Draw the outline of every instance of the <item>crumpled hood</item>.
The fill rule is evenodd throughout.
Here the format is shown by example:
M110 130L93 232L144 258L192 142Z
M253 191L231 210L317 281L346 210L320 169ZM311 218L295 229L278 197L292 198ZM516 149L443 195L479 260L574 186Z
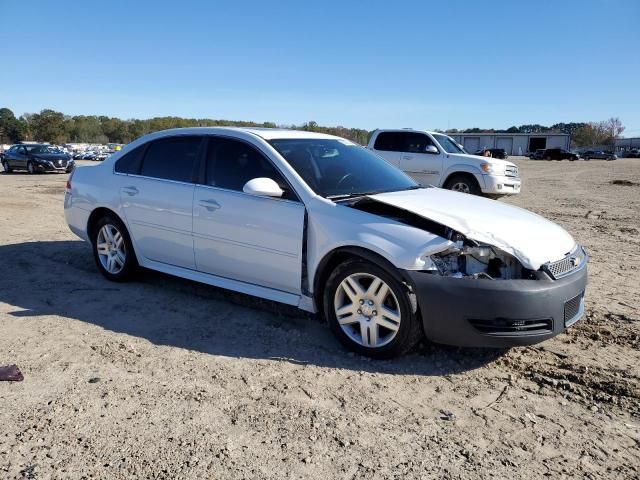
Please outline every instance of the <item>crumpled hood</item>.
M516 257L526 268L538 270L545 262L561 260L575 247L575 241L562 227L538 215L523 209L497 201L438 188L424 188L420 189L371 195L369 198L413 213L446 226L478 242L494 246Z

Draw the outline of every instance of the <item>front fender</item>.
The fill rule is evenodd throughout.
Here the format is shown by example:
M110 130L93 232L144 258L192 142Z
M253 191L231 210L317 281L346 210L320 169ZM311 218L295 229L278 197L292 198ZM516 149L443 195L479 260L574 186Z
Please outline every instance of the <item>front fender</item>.
M485 184L483 172L480 169L480 168L473 165L461 164L453 164L447 168L441 178L441 182L438 186L442 187L451 176L458 173L468 173L473 175L476 179L481 189L485 189Z

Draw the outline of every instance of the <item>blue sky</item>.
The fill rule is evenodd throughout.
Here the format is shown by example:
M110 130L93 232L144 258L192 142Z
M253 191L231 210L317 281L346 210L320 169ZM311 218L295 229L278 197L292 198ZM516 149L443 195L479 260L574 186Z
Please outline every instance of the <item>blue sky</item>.
M250 1L61 1L0 0L0 62L0 103L18 114L52 108L71 114L104 114L131 119L166 115L296 123L314 120L321 124L372 129L378 127L451 128L483 127L505 128L515 124L600 120L619 115L629 135L640 135L640 2L636 0L492 1L299 1L254 2Z

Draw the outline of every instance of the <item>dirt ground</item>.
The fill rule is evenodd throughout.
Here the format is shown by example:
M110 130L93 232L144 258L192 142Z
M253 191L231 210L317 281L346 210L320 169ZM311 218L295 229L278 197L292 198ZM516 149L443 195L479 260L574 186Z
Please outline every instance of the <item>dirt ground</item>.
M294 309L151 272L143 272L137 281L127 284L110 284L96 271L89 247L69 233L63 217L64 175L0 174L0 365L17 363L26 377L22 383L0 382L0 478L463 478L639 478L640 469L640 160L551 162L517 159L523 178L523 194L505 201L533 210L564 226L591 253L590 274L585 317L567 333L538 346L505 351L458 349L425 343L410 355L391 361L372 361L345 352L322 323Z

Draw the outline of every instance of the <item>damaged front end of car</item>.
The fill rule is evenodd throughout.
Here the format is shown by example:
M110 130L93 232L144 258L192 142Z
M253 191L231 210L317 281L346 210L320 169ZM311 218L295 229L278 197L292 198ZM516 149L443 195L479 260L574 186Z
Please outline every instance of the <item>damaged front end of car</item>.
M460 234L456 234L457 238L451 247L441 252L421 257L425 265L423 270L439 274L446 277L497 280L528 279L533 280L539 279L537 272L526 268L513 256L490 245L480 244L466 238Z

